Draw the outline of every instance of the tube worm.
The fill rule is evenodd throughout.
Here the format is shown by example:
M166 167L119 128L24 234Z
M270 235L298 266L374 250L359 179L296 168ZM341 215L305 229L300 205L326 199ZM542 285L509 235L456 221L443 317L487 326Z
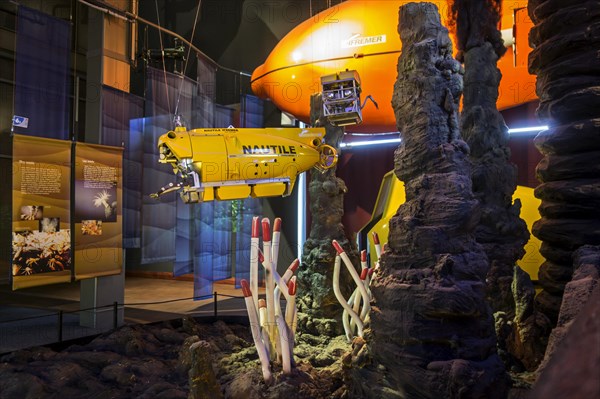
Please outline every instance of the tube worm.
M369 297L363 298L360 291L357 286L357 288L353 294L354 295L353 310L357 313L359 313L361 302L369 300ZM362 273L366 270L367 264L366 249L361 252L361 272L360 279L364 282L365 279L362 277ZM350 326L353 332L354 328L353 322L351 322Z
M287 325L283 316L280 314L276 316L276 321L278 332L279 340L280 342L279 347L280 349L279 354L281 357L281 362L284 374L291 374L291 350L290 345L289 338L291 334L290 330Z
M266 305L266 303L264 299L259 299L259 319L261 328L264 328L267 320Z
M358 335L363 338L363 324L358 315L354 311L343 296L340 290L339 283L340 270L341 262L341 256L337 255L335 259L334 269L333 276L333 285L334 293L336 297L345 310L355 322L358 329ZM343 319L343 325L347 340L351 343L353 334L350 329L349 323L347 323L347 319Z
M364 300L364 305L361 312L360 319L363 321L370 310L370 303L368 300L369 297L363 282L351 262L348 256L343 249L339 243L335 240L333 240L332 243L334 247L343 261L346 267L350 273L359 290L361 295Z
M379 260L380 257L382 252L378 234L375 232L372 233L374 243L375 245L375 249L378 260Z
M272 257L271 255L272 269L277 272L278 257L279 247L280 244L281 226L282 221L281 218L276 218L273 222L272 246Z
M285 283L287 284L295 273L300 265L300 261L296 258L290 265L282 277Z
M295 321L297 316L296 313L296 293L297 289L296 276L293 276L287 285L288 287L288 294L289 296L286 305L285 319L292 332L295 333Z
M344 308L342 316L343 326L348 326L349 335L350 339L355 335L354 331L356 327L356 323L352 319L351 321L350 316L345 308ZM356 288L350 297L347 302L349 306L353 308L354 303L357 291L357 289Z
M270 367L269 355L261 336L260 330L260 326L257 313L253 303L252 294L249 284L245 279L241 280L242 290L245 298L245 302L249 318L252 336L256 346L261 365L263 376L265 383L270 384L273 379Z
M371 299L369 298L363 298L361 294L361 290L357 287L354 291L349 300L348 299L348 304L352 307L355 313L359 314L359 312L361 303L362 301L363 305ZM368 287L366 285L366 279L368 275L368 268L363 268L360 275L360 280L367 290L367 293L369 293ZM350 320L350 328L353 334L355 328L355 324L354 320ZM361 314L361 318L364 324L366 321Z
M295 259L290 265L286 271L282 277L281 275L281 279L285 285L287 285L291 278L299 267L300 263L299 259ZM280 290L279 285L275 288L275 303L278 303L280 300L282 290L281 289Z
M266 301L263 299L259 299L259 311L261 331L262 339L265 344L265 347L269 355L268 358L270 359L271 348L270 347L271 345L270 336L265 326L267 322L267 314Z
M280 296L281 292L283 292L287 302L289 299L288 288L283 278L279 276L279 274L271 268L271 270L267 270L267 265L265 262L263 253L259 249L258 255L258 259L265 269L266 272L271 272L275 283L276 287L274 291L274 304L275 308L274 313L275 317L278 315L282 314L281 309Z
M372 273L370 273L371 269L368 266L366 250L361 251L361 252L361 279L364 280L366 289L368 294L369 294L369 298L368 296L369 302L372 298L372 294L370 290L370 277ZM362 274L363 273L365 273L365 270L367 274L363 279Z
M277 332L275 320L274 284L274 279L272 271L271 256L271 239L270 222L268 218L263 218L262 221L263 245L263 252L264 258L263 265L265 266L266 274L266 293L267 315L267 320L266 327L270 337L272 346L275 347L278 341L276 336Z
M361 253L361 270L363 270L367 268L368 267L367 262L367 252L366 250L362 250Z
M297 279L294 275L290 280L288 284L288 291L290 299L286 304L286 324L288 325L289 337L289 343L291 362L292 367L296 366L293 355L293 350L295 343L295 337L297 322L296 291L297 293Z
M258 262L259 240L259 217L255 216L252 220L251 242L250 255L250 286L252 293L253 300L256 311L258 312Z

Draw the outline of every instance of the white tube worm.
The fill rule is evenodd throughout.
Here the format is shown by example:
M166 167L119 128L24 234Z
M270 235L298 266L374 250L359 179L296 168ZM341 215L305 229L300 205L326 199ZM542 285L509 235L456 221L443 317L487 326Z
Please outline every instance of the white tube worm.
M249 284L246 280L241 280L242 290L245 298L245 302L249 318L251 330L261 365L263 376L265 383L270 384L273 380L272 374L270 368L269 355L261 336L260 327L257 313L253 303L252 294Z
M251 240L250 257L250 288L252 292L252 296L255 308L258 313L258 262L259 240L259 217L253 217L252 224Z
M336 297L340 303L354 321L358 329L358 334L361 338L363 335L363 324L358 315L354 311L343 296L340 290L339 283L340 270L341 260L341 256L337 255L335 260L333 276L333 285L334 293ZM348 342L351 342L353 334L352 333L349 326L344 322L344 328Z
M365 288L364 284L343 248L341 246L336 240L333 240L332 243L350 273L360 292L361 296L365 299L360 316L361 324L370 310L370 303L368 300L369 296Z

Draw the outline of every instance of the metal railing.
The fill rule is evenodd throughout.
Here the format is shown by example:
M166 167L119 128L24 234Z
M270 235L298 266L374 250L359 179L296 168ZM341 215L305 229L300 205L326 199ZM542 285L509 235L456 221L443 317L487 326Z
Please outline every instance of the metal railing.
M65 321L69 316L87 312L112 309L112 329L119 328L119 312L127 307L134 309L138 306L147 306L158 305L182 301L210 299L203 295L202 297L192 297L150 302L120 303L116 301L112 304L69 311L61 310L36 315L5 320L0 320L0 353L9 352L13 350L38 345L42 345L65 342L65 324L72 324L76 321L71 318L70 323ZM48 323L33 323L23 329L10 329L7 325L17 323L30 322L51 317L55 319L56 329L55 337L48 336L46 328ZM88 328L78 325L79 332L69 334L68 340L92 336L108 331L109 329ZM244 297L224 294L219 294L216 290L212 296L213 302L212 317L219 318L219 297L231 299L244 299ZM211 310L185 313L195 317L206 317ZM246 312L245 305L241 307L232 309L224 310L220 312ZM23 340L23 345L10 344L11 339L15 341ZM28 334L26 329L31 329Z

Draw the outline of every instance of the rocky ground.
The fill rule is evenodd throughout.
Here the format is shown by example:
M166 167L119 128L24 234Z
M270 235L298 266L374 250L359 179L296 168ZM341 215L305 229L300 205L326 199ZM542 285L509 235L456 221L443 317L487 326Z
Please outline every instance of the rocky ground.
M308 334L298 336L298 344L295 350L297 367L291 376L283 376L274 364L276 380L270 387L264 384L257 355L248 326L219 322L204 324L189 318L183 320L150 325L128 325L97 337L86 345L73 345L59 351L42 346L13 352L0 358L0 399L49 398L83 398L90 399L113 398L185 398L189 397L232 398L340 398L344 396L342 357L351 348L342 337L331 340Z
M35 347L13 352L0 358L0 399L69 398L101 399L136 398L159 399L193 398L288 399L341 399L353 396L348 387L353 385L347 379L362 373L361 367L369 367L369 356L362 340L358 339L351 345L342 336L331 339L324 335L298 334L295 351L296 367L291 375L283 376L277 364L273 365L275 382L268 387L263 381L259 361L248 326L223 322L203 323L192 318L149 325L128 325L97 337L87 344L70 346L61 350L54 350L48 347ZM511 398L520 399L527 393L534 376L516 377Z

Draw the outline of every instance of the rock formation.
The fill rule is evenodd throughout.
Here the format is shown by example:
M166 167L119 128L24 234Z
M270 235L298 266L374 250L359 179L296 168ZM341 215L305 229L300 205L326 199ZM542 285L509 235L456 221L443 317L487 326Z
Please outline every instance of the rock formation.
M496 318L496 328L498 339L505 345L501 348L510 354L511 358L505 358L506 365L516 371L522 371L520 366L529 371L535 371L543 359L547 344L547 337L551 329L550 320L542 313L536 310L534 305L535 289L529 275L518 266L514 267L514 275L511 286L514 299L515 309L513 317L509 318L503 313ZM517 359L519 363L515 363L513 359Z
M490 268L487 278L488 288L487 298L494 312L503 311L511 317L514 313L514 305L511 289L514 264L525 254L524 247L530 236L525 223L519 216L520 202L513 204L512 197L516 188L516 166L510 163L510 150L508 146L508 129L496 105L501 74L496 65L498 60L506 51L500 33L497 28L500 14L493 1L476 2L461 0L454 0L453 9L456 16L457 43L458 51L462 55L465 69L464 78L463 108L461 116L461 135L470 147L470 158L473 165L472 171L473 191L481 206L481 219L475 231L476 241L482 245L488 257Z
M531 365L531 357L539 361L543 357L544 347L539 345L538 323L545 324L539 317L530 315L513 323L515 315L515 302L511 288L516 263L525 253L524 247L530 237L525 223L519 216L521 203L517 199L514 204L512 199L516 186L517 169L510 161L510 155L508 129L496 105L501 74L497 66L497 60L507 51L497 27L500 19L501 2L497 0L476 2L465 0L454 0L451 8L457 40L458 53L465 65L463 108L461 116L461 135L470 147L470 158L473 165L472 174L473 193L481 205L481 219L475 231L476 240L483 246L491 266L487 275L487 300L495 315L499 352L507 365L527 363L534 369L538 364ZM506 342L512 337L519 337L528 341L520 342L518 353L511 353L514 346ZM516 298L526 309L533 308L529 305L522 304L522 298ZM518 274L521 280L528 278L527 274ZM516 326L527 331L513 331ZM532 302L534 296L527 296ZM532 353L535 348L538 352Z
M210 343L203 341L199 341L192 344L189 348L191 361L189 373L190 399L205 399L203 398L219 399L223 398L220 388L213 370L213 360L210 352L211 348Z
M600 45L600 2L594 1L529 0L528 6L529 14L535 24L530 33L530 43L534 48L529 57L529 71L537 75L537 93L541 101L537 113L539 118L551 127L537 136L535 142L544 157L537 167L537 177L543 183L535 190L535 195L543 201L540 207L541 219L534 224L532 233L543 242L540 252L546 259L539 272L539 281L544 290L535 298L538 307L556 323L565 286L571 279L573 270L572 253L583 245L600 245L600 134L600 78L597 72L600 68L598 49Z
M578 306L581 310L568 329L564 337L536 382L531 393L527 398L533 399L542 398L600 398L600 380L597 375L600 362L600 309L597 305L600 301L600 288L596 286L595 291L591 294L587 303L582 306Z
M452 47L447 30L441 24L437 9L432 3L410 3L400 8L399 32L404 47L398 62L398 78L394 90L393 104L402 142L395 154L395 174L405 183L407 199L390 222L388 249L381 259L381 273L372 286L376 306L372 312L372 353L375 361L385 369L386 383L395 393L389 392L386 397L428 398L505 398L507 390L507 379L503 364L497 354L493 320L485 298L485 277L488 271L488 262L483 248L475 241L474 232L479 220L478 202L473 196L467 144L460 137L457 115L462 86L461 66L452 56Z
M591 299L595 289L597 292L600 285L600 246L583 246L574 252L574 273L572 281L566 284L558 320L557 327L553 329L550 335L546 352L543 363L538 371L541 372L552 358L577 317L582 310ZM597 346L588 348L592 351L596 350L596 355L600 350L600 336L597 336ZM597 300L592 303L598 304Z
M311 217L311 226L309 236L305 243L303 250L302 264L298 272L299 294L298 306L300 311L308 316L299 318L299 329L310 332L333 336L342 332L332 319L341 319L342 310L333 293L332 286L333 266L336 252L332 245L332 240L337 240L354 260L359 259L355 245L349 241L345 234L342 222L344 194L347 190L343 181L336 176L336 168L334 167L322 173L313 169L309 185L309 198ZM311 97L311 121L313 126L324 126L326 131L325 142L339 151L344 132L343 128L331 125L322 115L322 100L319 94ZM340 286L344 292L350 291L350 281L344 273L344 280L340 280ZM325 319L320 321L316 319Z

